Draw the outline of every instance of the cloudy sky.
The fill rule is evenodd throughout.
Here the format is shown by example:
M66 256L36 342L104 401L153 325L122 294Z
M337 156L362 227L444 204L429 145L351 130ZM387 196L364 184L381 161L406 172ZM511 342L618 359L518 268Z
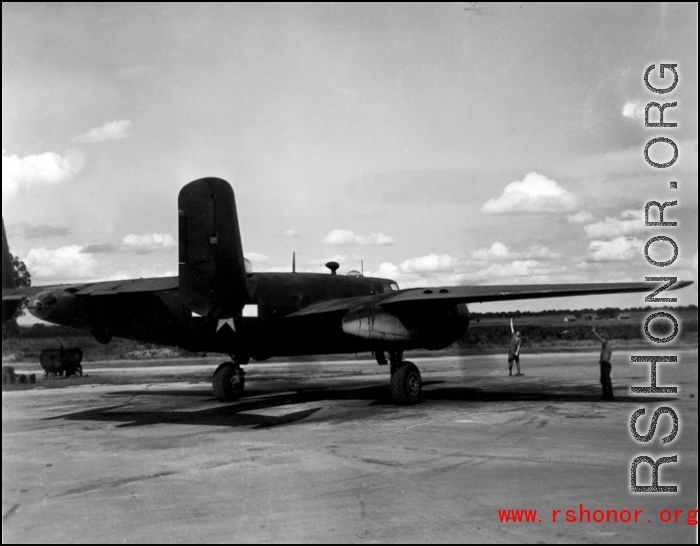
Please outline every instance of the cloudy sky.
M331 258L341 262L341 273L364 266L365 273L394 278L403 287L447 285L645 280L646 275L673 275L697 281L697 6L660 4L571 5L460 3L432 4L63 4L2 3L2 208L11 250L29 265L35 284L177 274L177 193L188 180L214 175L230 181L236 193L245 251L258 271L290 271L292 250L298 252L298 269L314 271ZM491 310L645 305L642 295L490 305ZM663 271L646 263L643 254L644 243L653 235L670 235L679 243L679 258ZM646 66L677 62L680 83L670 95L652 94L643 83ZM654 169L644 161L644 143L656 136L674 138L680 154L672 168ZM665 220L678 220L678 228L644 228L644 203L675 200L679 206L666 209ZM677 100L678 107L666 109L664 122L677 122L677 128L644 128L644 104ZM653 146L650 158L661 163L671 157L668 145ZM678 294L680 304L697 303L697 285ZM669 246L652 245L651 257L669 259ZM672 81L654 75L650 82L662 88Z

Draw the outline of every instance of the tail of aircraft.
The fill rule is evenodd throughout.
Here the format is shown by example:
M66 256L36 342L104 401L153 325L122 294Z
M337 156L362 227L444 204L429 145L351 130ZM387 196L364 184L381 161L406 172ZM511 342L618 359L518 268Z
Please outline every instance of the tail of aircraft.
M179 289L186 306L193 312L205 317L219 318L232 317L238 314L248 298L247 279L233 188L225 181L217 178L204 178L192 182L183 187L178 196L179 220Z
M12 265L12 256L10 255L3 218L2 225L2 288L5 289L15 288L16 287ZM4 323L12 317L20 303L19 301L3 301L2 306L2 322Z
M9 250L4 224L4 220L3 218L2 227L2 288L4 289L16 287L12 267L12 257Z

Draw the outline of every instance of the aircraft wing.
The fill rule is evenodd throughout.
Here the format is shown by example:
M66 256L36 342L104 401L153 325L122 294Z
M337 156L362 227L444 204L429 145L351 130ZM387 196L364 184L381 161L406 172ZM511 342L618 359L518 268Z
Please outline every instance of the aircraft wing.
M147 278L115 281L107 281L79 284L64 284L37 286L2 290L2 301L19 301L29 298L46 291L65 290L76 296L101 296L134 293L152 292L171 289L178 287L178 277Z
M58 284L56 285L48 285L27 287L2 289L2 301L6 302L17 301L22 301L45 291L49 291L58 289L62 290L67 289L71 290L86 285Z
M451 303L470 303L513 300L596 295L644 292L651 293L656 285L645 282L630 282L628 283L601 283L555 284L511 285L476 286L463 286L438 288L414 289L403 291L383 302L384 305L406 302L429 301L443 301ZM679 281L670 290L682 288L689 285L693 281Z
M659 283L637 282L628 282L624 283L599 283L553 284L466 286L460 286L408 289L395 292L345 299L328 300L314 304L287 316L297 317L351 310L367 304L378 305L389 309L391 306L472 303L528 299L581 296L642 292L651 293ZM678 281L669 290L675 290L690 285L694 281Z

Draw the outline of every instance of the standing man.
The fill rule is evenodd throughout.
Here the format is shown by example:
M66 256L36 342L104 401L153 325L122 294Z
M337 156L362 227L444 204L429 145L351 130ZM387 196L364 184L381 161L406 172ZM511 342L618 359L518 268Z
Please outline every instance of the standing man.
M510 342L508 355L509 375L512 376L512 372L513 362L515 361L517 368L517 376L523 375L520 370L519 356L519 352L521 345L521 336L520 331L514 331L513 320L511 317L510 324L512 336Z
M600 366L600 380L603 390L603 399L611 400L614 399L613 390L610 374L612 366L611 361L612 349L610 340L605 339L597 333L594 326L591 330L601 343L601 351L599 360Z

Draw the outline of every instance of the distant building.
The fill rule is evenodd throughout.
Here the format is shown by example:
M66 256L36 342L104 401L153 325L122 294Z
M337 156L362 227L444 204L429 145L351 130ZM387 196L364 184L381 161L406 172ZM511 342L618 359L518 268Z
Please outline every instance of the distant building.
M619 321L620 320L630 320L630 315L626 314L622 314L618 316Z
M575 322L577 321L576 317L572 316L568 316L563 319L565 323L566 322Z

